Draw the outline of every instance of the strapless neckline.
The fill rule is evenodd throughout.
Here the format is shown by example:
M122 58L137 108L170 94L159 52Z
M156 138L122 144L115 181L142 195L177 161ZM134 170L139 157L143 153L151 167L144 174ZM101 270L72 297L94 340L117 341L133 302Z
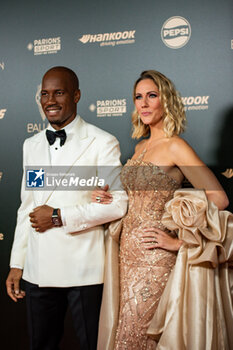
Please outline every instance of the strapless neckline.
M146 152L146 149L144 149L140 155L137 158L133 159L128 159L126 165L129 162L136 162L136 164L148 165L149 166L153 167L157 169L171 180L175 183L175 184L180 185L180 182L179 182L169 174L163 169L159 166L149 161L145 161L144 162L143 157Z

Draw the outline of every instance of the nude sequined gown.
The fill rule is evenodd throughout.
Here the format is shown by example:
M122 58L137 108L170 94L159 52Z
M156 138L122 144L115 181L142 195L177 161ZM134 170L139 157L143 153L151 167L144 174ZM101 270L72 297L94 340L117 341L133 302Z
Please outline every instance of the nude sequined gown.
M164 211L164 204L173 197L173 192L181 186L164 171L151 163L142 161L144 151L137 160L129 160L124 167L121 174L122 182L129 196L129 205L128 212L123 222L123 227L120 244L120 307L119 320L114 350L152 350L156 349L156 345L155 341L146 336L147 329L156 309L170 272L175 264L176 254L162 249L145 250L141 242L142 228L154 226L165 230L160 220Z

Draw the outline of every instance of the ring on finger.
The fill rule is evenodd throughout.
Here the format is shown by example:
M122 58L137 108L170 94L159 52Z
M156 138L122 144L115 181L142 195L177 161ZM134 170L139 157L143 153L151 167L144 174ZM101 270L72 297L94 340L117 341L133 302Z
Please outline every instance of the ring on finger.
M101 197L100 196L96 196L96 202L100 203L101 201Z

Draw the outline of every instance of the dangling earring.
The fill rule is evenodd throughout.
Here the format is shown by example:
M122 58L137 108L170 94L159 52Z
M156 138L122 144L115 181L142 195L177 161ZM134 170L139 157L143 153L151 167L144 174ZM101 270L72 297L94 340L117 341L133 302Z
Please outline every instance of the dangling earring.
M139 128L141 124L141 120L139 114L138 115L138 126Z

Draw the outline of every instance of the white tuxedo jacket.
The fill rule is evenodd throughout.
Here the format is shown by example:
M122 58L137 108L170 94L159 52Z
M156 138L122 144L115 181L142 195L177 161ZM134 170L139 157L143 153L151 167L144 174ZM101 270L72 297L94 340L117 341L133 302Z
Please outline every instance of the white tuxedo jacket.
M18 211L17 222L14 241L11 254L10 266L21 266L23 270L23 278L29 282L44 286L64 287L88 285L103 283L105 249L104 248L104 230L102 224L123 217L127 208L127 194L123 191L113 191L113 201L109 206L91 202L91 191L61 191L25 190L25 166L36 167L36 168L50 165L49 147L44 130L38 134L24 141L23 154L24 173L21 191L21 205ZM120 166L120 152L118 142L114 136L84 121L78 116L78 121L74 126L74 133L68 136L65 144L61 149L61 156L57 165L70 166L70 173L73 166L99 166L103 165ZM55 208L62 208L66 221L64 226L50 229L42 233L38 233L30 226L29 213L36 207L44 204L50 205Z

